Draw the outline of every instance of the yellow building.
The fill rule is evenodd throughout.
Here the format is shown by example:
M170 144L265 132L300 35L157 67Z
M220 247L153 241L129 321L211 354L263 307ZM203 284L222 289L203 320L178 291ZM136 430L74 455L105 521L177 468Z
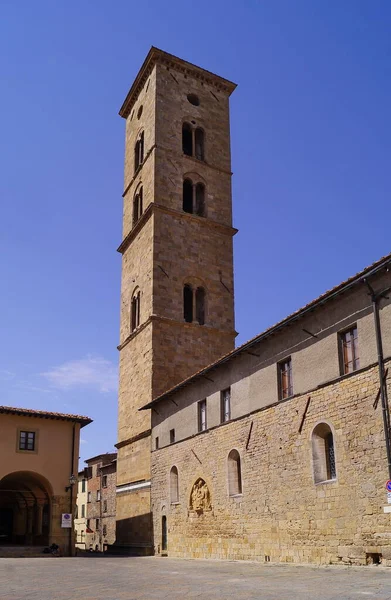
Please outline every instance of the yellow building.
M84 469L78 473L78 483L76 504L77 504L76 512L74 521L75 535L76 536L75 543L76 547L82 550L86 550L87 509L87 481Z
M74 545L72 519L76 505L76 491L75 487L79 452L79 439L80 429L90 423L91 419L82 416L0 406L0 556L9 555L23 556L27 552L42 553L43 547L54 543L58 545L63 556L72 554Z

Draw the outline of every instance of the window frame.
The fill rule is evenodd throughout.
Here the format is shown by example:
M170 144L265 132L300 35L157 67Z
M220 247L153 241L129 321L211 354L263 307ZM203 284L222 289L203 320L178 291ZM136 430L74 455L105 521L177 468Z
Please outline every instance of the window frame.
M358 331L357 322L349 327L339 332L338 333L339 358L340 364L340 372L341 376L350 374L360 369L360 359L358 349ZM351 361L348 360L348 355L349 351L347 348L347 344L344 338L350 334L350 338L349 342L351 351ZM349 371L349 364L352 363L352 369Z
M175 443L176 439L174 438L176 438L175 433L175 428L171 428L169 433L170 437L170 444L171 444Z
M279 400L284 400L289 398L294 395L293 386L293 380L292 359L290 355L283 360L277 363L278 375L278 396ZM287 385L285 385L284 380L287 373ZM283 368L288 364L288 369Z
M107 488L107 477L109 477L105 474L103 475L102 476L102 488Z
M99 488L96 492L96 502L100 502L101 500L101 491Z
M231 419L231 387L229 386L230 387L226 388L220 392L220 424L225 423L230 421ZM225 406L225 396L224 396L227 392L228 394L228 413L226 413ZM228 414L228 418L225 418L226 414Z
M330 422L323 420L319 420L313 427L310 434L311 456L311 466L314 485L319 485L335 483L338 479L337 456L335 436L335 432L334 428ZM333 462L330 461L330 448L329 441L330 435L332 438L332 444ZM327 430L322 432L322 429Z
M229 452L227 456L227 477L228 497L233 498L238 497L243 495L243 487L242 464L242 458L240 453L237 448L232 448ZM230 464L235 463L237 481L233 482L232 481L230 476L231 474ZM234 453L236 453L237 459L231 456ZM236 488L237 489L233 490L234 483Z
M179 472L177 466L173 465L170 470L169 477L170 502L171 505L179 504ZM173 476L175 476L175 482Z
M91 503L92 501L92 492L91 490L87 492L87 503Z
M204 399L198 402L197 404L198 426L198 433L203 432L207 430L208 429L207 424L207 400L205 397ZM204 418L203 420L203 416L204 414Z

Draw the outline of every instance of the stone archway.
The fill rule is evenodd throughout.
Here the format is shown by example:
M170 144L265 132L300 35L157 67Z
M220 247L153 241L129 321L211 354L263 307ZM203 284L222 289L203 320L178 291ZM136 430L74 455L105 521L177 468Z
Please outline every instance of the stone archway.
M0 544L48 545L50 532L50 519L52 491L50 483L42 476L34 472L24 471L9 473L0 480Z

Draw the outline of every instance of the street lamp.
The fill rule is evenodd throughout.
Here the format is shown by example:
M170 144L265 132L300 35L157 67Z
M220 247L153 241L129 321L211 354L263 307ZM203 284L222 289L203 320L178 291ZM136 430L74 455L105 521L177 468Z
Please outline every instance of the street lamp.
M73 487L77 482L77 477L73 474L71 474L69 478L69 486L65 487L65 491L67 492L72 489L72 485Z

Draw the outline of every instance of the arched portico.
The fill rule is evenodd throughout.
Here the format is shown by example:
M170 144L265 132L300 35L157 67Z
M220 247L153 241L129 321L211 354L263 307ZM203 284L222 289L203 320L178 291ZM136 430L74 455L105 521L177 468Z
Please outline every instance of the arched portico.
M45 545L49 544L51 503L53 492L50 484L44 477L37 473L29 471L18 471L6 475L0 481L0 544L8 544Z

